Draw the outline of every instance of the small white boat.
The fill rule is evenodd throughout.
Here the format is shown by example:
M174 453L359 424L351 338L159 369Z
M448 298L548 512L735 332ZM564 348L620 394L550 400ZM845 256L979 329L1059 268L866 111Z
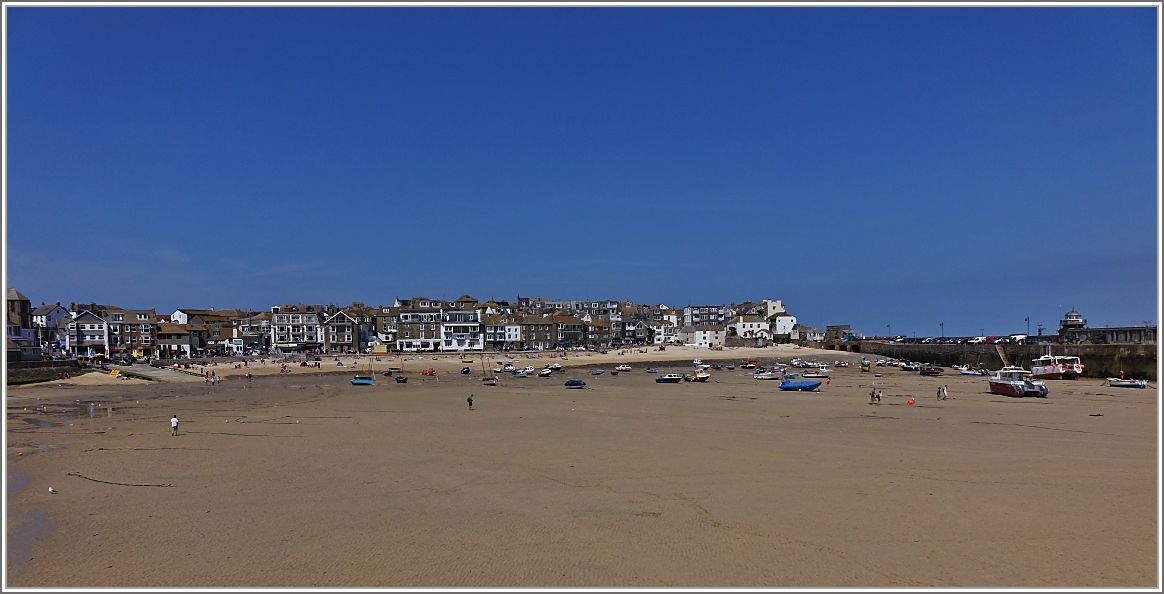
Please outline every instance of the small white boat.
M627 364L623 364L616 367L616 371L624 372L625 371L629 371L633 368Z
M1147 384L1146 380L1140 379L1141 380L1114 378L1108 378L1109 385L1113 387L1132 388L1146 388Z
M781 374L777 372L773 371L759 371L753 374L753 379L758 380L778 380L782 379Z
M827 366L821 364L816 370L804 372L803 375L804 378L830 378L831 373Z
M1007 366L993 373L989 378L989 391L995 394L1016 397L1028 396L1047 397L1048 389L1043 381L1031 378L1031 372L1020 367L1012 366Z
M538 376L541 377L548 377L552 375L552 369L547 368L538 372Z
M712 376L708 373L700 369L694 373L689 375L684 376L684 380L688 382L705 382Z

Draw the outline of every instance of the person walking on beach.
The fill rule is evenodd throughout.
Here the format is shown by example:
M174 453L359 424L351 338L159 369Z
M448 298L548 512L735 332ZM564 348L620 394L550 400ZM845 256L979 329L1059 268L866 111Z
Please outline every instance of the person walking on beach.
M941 401L942 397L942 388L938 387L936 394L936 399Z
M941 394L941 399L945 401L948 397L948 389L947 385L943 385L940 390Z
M473 411L473 394L470 394L467 399L469 409Z
M178 425L179 421L175 413L170 421L172 431L171 436L178 436Z
M882 395L882 391L877 391L875 399L875 404L879 405L881 400Z

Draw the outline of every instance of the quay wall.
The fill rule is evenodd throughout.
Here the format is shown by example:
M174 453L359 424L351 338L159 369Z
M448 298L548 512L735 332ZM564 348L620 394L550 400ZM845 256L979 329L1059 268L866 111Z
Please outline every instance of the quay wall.
M47 361L10 361L7 366L7 378L18 378L48 376L55 376L63 372L75 375L83 369L75 361L51 360Z
M903 359L924 363L933 363L945 366L964 364L974 366L981 365L989 369L998 369L1004 365L996 347L1001 347L1011 363L1029 369L1032 360L1046 353L1048 345L941 344L891 344L878 341L854 341L845 343L833 343L813 346L820 348ZM1050 345L1052 355L1078 356L1084 365L1084 376L1100 378L1117 377L1121 369L1130 377L1157 380L1157 344Z

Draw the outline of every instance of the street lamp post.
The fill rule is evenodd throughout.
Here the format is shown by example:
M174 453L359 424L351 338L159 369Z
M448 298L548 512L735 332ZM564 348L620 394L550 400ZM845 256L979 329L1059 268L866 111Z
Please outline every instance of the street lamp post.
M942 332L942 333L941 337L944 338L944 322L941 322L940 325Z
M892 340L893 338L892 332L891 329L891 324L887 324L888 334L889 339Z

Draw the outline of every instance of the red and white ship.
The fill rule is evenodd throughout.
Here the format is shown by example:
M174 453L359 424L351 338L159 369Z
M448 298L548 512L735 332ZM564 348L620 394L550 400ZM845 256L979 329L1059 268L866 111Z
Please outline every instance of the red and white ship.
M1046 397L1048 393L1048 389L1043 381L1031 377L1031 372L1016 366L1007 366L993 373L989 378L989 392L996 394L1017 397L1027 396Z
M1032 361L1031 374L1034 379L1061 379L1074 380L1082 374L1084 367L1077 356L1054 356L1048 353Z

